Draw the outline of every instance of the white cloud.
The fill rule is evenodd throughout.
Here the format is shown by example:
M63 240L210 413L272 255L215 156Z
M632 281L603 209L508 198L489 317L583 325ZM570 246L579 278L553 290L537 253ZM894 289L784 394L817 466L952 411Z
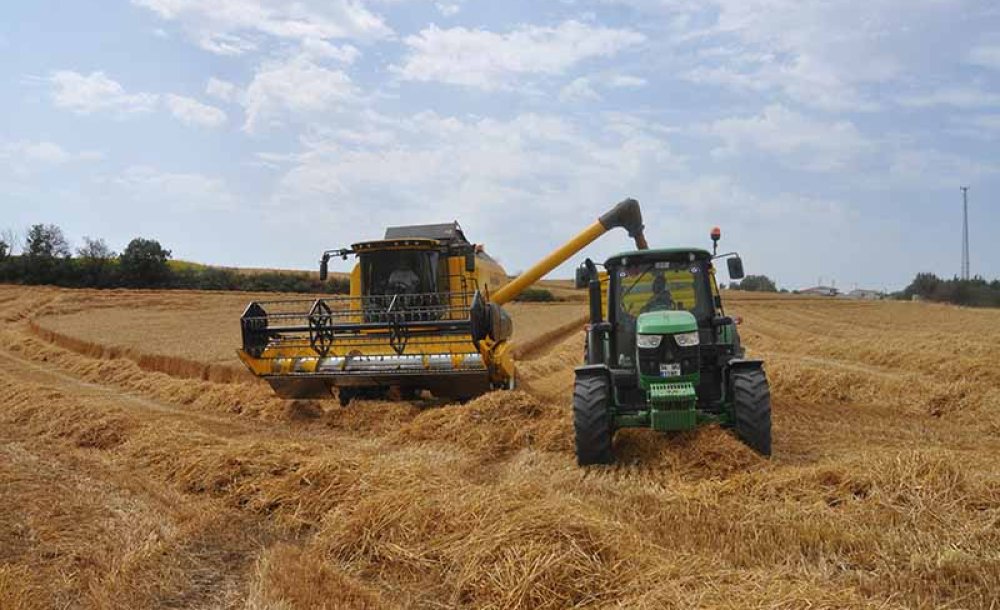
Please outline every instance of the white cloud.
M145 165L135 165L129 167L120 174L109 178L97 179L97 182L111 185L123 191L127 198L149 205L155 202L168 209L181 209L190 211L225 210L234 208L237 199L222 179L197 173L181 173L167 172Z
M361 56L361 52L355 47L349 44L339 45L334 45L324 40L318 39L305 39L301 46L300 53L314 59L328 59L340 62L346 64L351 64Z
M505 255L521 251L519 258L507 260L514 270L540 251L528 243L554 244L566 231L566 217L593 219L609 205L631 194L639 196L684 168L684 160L674 155L667 142L648 129L625 135L615 131L593 130L553 115L521 114L509 120L467 117L448 117L425 112L399 119L369 112L349 131L338 129L317 132L304 139L300 154L270 156L268 160L285 169L274 198L275 206L291 202L335 215L338 221L327 239L333 243L358 239L357 226L377 227L408 222L427 222L458 218L470 234L505 244ZM357 202L379 202L372 206Z
M62 167L70 163L96 161L104 158L103 154L97 151L88 151L72 152L57 144L49 141L23 141L0 142L0 180L6 175L24 178L49 168Z
M1000 163L986 159L973 159L956 154L931 148L903 148L891 154L886 180L891 180L898 184L913 185L917 184L943 188L949 188L978 179L983 176L1000 173Z
M954 131L963 135L971 136L984 139L991 139L996 137L1000 132L1000 114L989 114L985 115L976 115L970 116L962 115L954 118L952 121L960 127Z
M655 13L659 19L649 23L661 25L668 64L684 78L696 83L716 85L744 92L775 94L795 103L830 111L878 111L886 83L906 81L916 74L926 75L928 69L943 65L946 55L936 42L954 35L956 15L963 15L962 0L936 0L932 2L913 2L909 0L872 0L864 3L817 0L707 0L703 2L662 3L645 0L612 0Z
M648 83L645 79L629 75L597 73L589 76L576 78L560 90L558 99L562 102L567 103L577 101L590 101L603 99L598 90L599 88L610 89L632 89L642 87Z
M560 90L559 99L562 102L567 102L593 100L600 99L600 95L596 92L591 83L590 79L584 77L580 77L575 79Z
M619 88L635 88L642 87L648 84L648 82L645 78L629 75L620 74L618 75L614 75L607 79L607 83L610 87Z
M507 120L421 113L399 119L367 111L349 131L334 129L310 133L297 153L269 155L267 160L282 173L271 204L283 211L291 201L310 210L310 218L330 218L330 230L315 242L316 249L378 235L384 225L459 220L472 240L487 240L488 251L500 257L509 271L521 270L626 195L640 199L650 239L660 246L707 243L707 229L725 219L726 242L742 248L758 269L774 272L795 267L786 261L789 243L807 250L810 243L834 247L838 230L850 223L850 212L840 201L815 194L751 192L731 177L713 175L700 166L696 170L670 147L668 129L635 115L602 114L592 122L580 122L553 115L521 114ZM555 273L564 278L584 256L600 257L632 246L623 232L613 232ZM801 229L790 239L789 226ZM819 238L813 234L822 228L828 231Z
M911 107L920 108L939 106L952 106L960 108L968 108L1000 106L1000 94L982 90L976 87L962 86L957 86L901 96L898 100L900 104Z
M304 54L287 60L267 62L259 68L247 89L245 97L246 115L244 129L249 132L256 130L263 122L279 120L285 114L308 113L328 110L356 99L357 90L348 75L342 71L321 66Z
M491 119L462 119L425 112L399 119L373 114L351 131L339 130L319 132L303 140L304 152L290 159L296 164L282 182L287 189L331 193L375 191L391 194L390 199L419 201L435 190L450 191L449 181L460 191L466 183L489 184L476 201L500 203L504 200L495 194L517 186L531 191L548 189L550 180L561 181L588 167L595 170L602 166L609 172L620 170L635 160L616 157L565 120L551 116L524 114L507 121ZM674 164L665 143L645 147L651 161L656 157L666 168ZM619 142L642 141L637 138L619 138ZM622 171L620 178L627 179L627 172Z
M134 4L150 9L163 19L180 22L187 33L201 47L211 52L226 55L238 55L257 48L262 35L287 40L328 39L356 39L363 40L385 37L392 33L381 17L368 10L362 3L355 0L309 0L294 2L285 2L281 0L133 0Z
M26 142L19 145L14 145L12 149L21 153L28 161L39 161L45 163L60 164L69 160L73 157L61 147L51 142L46 142L28 143Z
M98 112L111 112L121 116L149 112L154 109L159 99L155 93L127 93L122 85L106 76L101 70L87 75L67 70L61 70L51 73L48 80L53 86L52 96L54 104L58 107L68 109L79 114L90 114Z
M972 64L996 70L1000 70L1000 44L996 45L981 45L974 48L970 52L968 61Z
M84 151L76 153L69 152L59 145L48 141L33 142L29 141L18 141L0 145L0 158L10 161L18 161L51 165L56 165L74 161L91 161L103 159L103 154L96 151Z
M213 106L205 104L192 98L169 93L166 97L166 105L174 117L187 124L214 127L224 124L227 118L225 112Z
M174 94L161 94L145 92L128 93L121 84L99 71L86 75L67 70L52 72L48 79L52 86L52 97L54 105L84 115L106 112L118 117L149 113L163 105L175 118L185 123L213 127L221 125L226 119L226 114L221 110L188 97ZM213 84L210 79L209 88L221 91L226 89L221 80Z
M729 156L748 151L761 151L775 155L782 163L790 167L815 171L831 171L845 168L858 156L872 149L872 145L850 121L827 122L812 119L780 105L772 105L765 108L760 116L727 118L715 121L706 127L705 131L723 140L724 146L712 152L718 156Z
M212 77L207 80L205 92L210 96L225 102L232 102L236 101L240 93L237 87L234 83Z
M558 75L584 60L615 55L624 49L642 43L646 38L638 32L590 25L574 21L567 21L555 27L523 26L506 33L460 27L441 29L434 25L404 39L409 51L402 65L394 70L405 80L432 81L490 89L510 87L519 75Z
M444 2L435 2L435 6L442 16L447 17L453 16L460 12L461 8L460 4L456 3Z

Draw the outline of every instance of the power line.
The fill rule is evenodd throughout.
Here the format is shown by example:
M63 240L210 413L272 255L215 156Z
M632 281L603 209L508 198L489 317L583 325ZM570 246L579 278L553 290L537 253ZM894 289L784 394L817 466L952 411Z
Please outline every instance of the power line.
M968 223L968 204L967 193L970 187L966 186L960 186L963 197L963 228L962 251L961 276L963 280L970 280L969 244Z

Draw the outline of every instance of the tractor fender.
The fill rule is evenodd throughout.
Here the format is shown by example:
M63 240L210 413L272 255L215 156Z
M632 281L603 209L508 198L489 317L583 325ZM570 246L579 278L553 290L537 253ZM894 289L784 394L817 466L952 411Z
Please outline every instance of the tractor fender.
M726 361L726 365L723 373L727 396L730 391L731 376L734 370L763 370L764 360L756 359L732 358Z
M583 377L604 376L610 380L611 378L611 370L604 364L591 364L589 365L583 365L575 368L575 376L578 378Z
M764 360L754 359L733 358L727 361L727 367L730 369L762 369L764 364Z

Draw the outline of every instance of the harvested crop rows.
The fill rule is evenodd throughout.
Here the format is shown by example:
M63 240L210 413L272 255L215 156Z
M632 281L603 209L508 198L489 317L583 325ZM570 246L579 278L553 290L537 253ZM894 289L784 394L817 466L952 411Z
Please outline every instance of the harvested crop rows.
M829 607L994 607L1000 595L1000 378L997 366L1000 313L909 303L869 303L741 296L729 304L744 318L743 337L753 356L765 357L774 395L774 459L765 461L714 427L668 437L634 430L617 436L618 466L580 470L573 461L569 395L583 340L575 328L583 304L517 305L513 313L522 350L521 391L491 393L465 405L362 401L342 410L335 402L283 401L240 373L231 354L238 342L237 318L250 295L237 294L67 291L0 286L0 607L500 608Z

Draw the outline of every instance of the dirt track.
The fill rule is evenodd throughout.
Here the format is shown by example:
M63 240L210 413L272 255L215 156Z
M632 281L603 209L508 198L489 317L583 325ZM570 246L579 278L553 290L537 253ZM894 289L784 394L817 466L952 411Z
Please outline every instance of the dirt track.
M143 361L141 351L92 350L93 341L55 346L44 322L61 312L186 298L172 293L100 293L0 287L0 607L224 607L279 608L486 607L498 608L755 606L814 607L991 607L1000 596L1000 375L996 366L1000 313L921 305L739 300L732 307L747 318L743 341L767 360L775 397L775 459L765 463L717 428L666 438L645 432L618 435L618 467L581 470L573 464L568 399L581 342L577 333L554 335L531 347L519 369L525 392L489 394L467 405L425 409L409 403L363 402L342 410L332 402L279 402L265 387L236 378L208 381L170 370L181 354ZM204 333L175 345L216 341Z

